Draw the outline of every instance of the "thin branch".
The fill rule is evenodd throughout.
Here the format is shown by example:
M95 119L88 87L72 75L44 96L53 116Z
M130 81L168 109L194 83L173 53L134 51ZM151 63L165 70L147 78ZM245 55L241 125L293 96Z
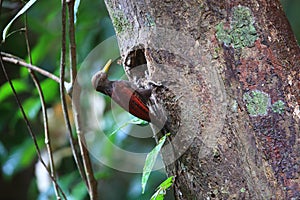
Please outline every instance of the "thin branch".
M59 77L58 77L51 73L41 68L34 65L30 64L26 62L22 59L13 55L3 52L1 52L1 54L3 61L12 63L14 64L23 66L29 69L37 72L59 83L60 80Z
M73 85L77 75L77 68L76 49L75 33L74 16L74 1L72 0L68 0L70 1L67 1L69 16L69 37L70 43L69 47L70 51L70 61L71 65L70 70L71 79L70 81L73 87Z
M18 106L20 109L27 128L34 143L34 145L36 149L38 157L39 160L47 171L50 176L51 180L55 182L53 183L57 184L54 180L54 178L51 174L41 155L40 149L38 145L37 140L34 133L30 123L27 117L23 107L19 98L12 83L12 82L7 73L2 60L2 56L0 54L0 64L2 68L4 75L10 86L16 99ZM67 199L64 193L58 185L58 188L65 199Z
M60 95L62 104L62 108L68 134L69 135L72 152L74 159L80 174L86 185L88 187L87 179L85 174L84 171L81 160L79 158L79 153L77 147L78 144L72 134L72 130L70 121L67 109L66 96L65 98L64 83L65 70L66 58L66 0L62 0L62 44L61 51L60 72L60 81L59 79L60 87Z
M73 90L77 90L72 93L72 105L74 118L75 122L76 130L78 136L80 151L81 149L81 154L83 159L83 163L88 184L90 199L97 199L97 182L95 179L88 150L85 145L86 143L84 135L82 128L80 117L80 94L81 89L79 85L76 81L77 72L76 65L77 67L76 58L76 47L75 36L74 13L74 0L70 0L67 2L69 14L69 28L70 50L70 61L71 65L70 70L71 78L71 82ZM76 83L76 87L74 87L75 85Z
M60 200L61 198L59 195L59 190L57 182L57 180L53 158L51 143L50 141L51 141L49 133L48 118L46 108L44 95L40 84L33 70L29 69L28 70L36 87L39 94L41 105L43 117L44 127L45 141L45 145L46 145L49 158L50 168L51 175L50 176L54 177L52 181L55 193L57 199ZM27 50L28 55L30 64L33 64L32 59L30 46L28 36L27 16L27 14L25 14L25 23L24 21L25 27L25 38Z

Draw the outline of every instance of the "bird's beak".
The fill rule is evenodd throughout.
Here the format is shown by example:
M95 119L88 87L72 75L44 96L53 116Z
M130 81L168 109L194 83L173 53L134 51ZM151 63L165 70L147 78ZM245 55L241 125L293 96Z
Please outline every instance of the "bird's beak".
M108 60L104 67L101 71L107 74L109 70L110 66L112 62L111 58L110 60Z

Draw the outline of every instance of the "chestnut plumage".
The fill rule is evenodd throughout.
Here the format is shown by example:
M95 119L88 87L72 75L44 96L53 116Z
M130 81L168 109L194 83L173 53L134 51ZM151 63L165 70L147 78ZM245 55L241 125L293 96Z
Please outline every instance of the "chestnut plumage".
M150 97L151 93L151 89L141 89L137 88L134 84L128 81L123 80L117 81L110 81L107 74L111 64L111 60L109 60L103 69L95 74L92 78L92 84L95 90L109 96L119 105L124 109L133 115L137 117L146 121L151 122L151 119L149 109L147 103Z

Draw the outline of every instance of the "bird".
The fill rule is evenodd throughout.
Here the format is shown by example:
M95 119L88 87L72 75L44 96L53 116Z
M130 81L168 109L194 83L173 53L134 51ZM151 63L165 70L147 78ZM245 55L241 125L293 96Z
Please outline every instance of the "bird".
M155 121L155 117L151 112L150 114L149 108L147 104L152 93L152 89L147 89L139 88L133 83L129 81L124 80L120 80L112 81L108 79L108 72L112 62L111 60L108 60L103 69L93 75L92 80L91 80L93 88L97 91L109 96L120 106L128 112L137 117L145 121L150 122Z

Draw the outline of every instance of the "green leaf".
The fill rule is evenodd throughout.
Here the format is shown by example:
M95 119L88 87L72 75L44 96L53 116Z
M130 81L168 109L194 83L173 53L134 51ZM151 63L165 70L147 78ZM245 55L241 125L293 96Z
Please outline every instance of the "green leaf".
M172 176L168 178L163 182L159 185L159 188L161 188L165 190L169 188L174 182L175 179L174 176Z
M77 17L78 9L80 4L80 0L75 0L74 11L74 16L75 14L74 19L74 20L75 25L77 21Z
M51 79L45 79L45 80L41 82L41 86L42 90L44 93L45 102L48 103L52 101L53 101L58 98L59 94L59 86L56 82ZM38 94L37 90L36 89L36 94Z
M71 196L75 199L85 199L85 198L87 195L87 190L83 181L82 181L78 183L73 187L72 186Z
M162 191L157 191L151 198L150 200L163 200L164 199L164 195L166 194L162 193Z
M13 94L12 90L9 83L7 82L1 86L0 89L1 93L0 91L0 102L4 100ZM15 79L17 80L12 80L13 85L17 93L19 93L23 92L27 90L27 86L26 85L22 80L19 80Z
M7 35L7 33L8 31L13 22L21 15L27 11L37 0L31 0L27 2L24 6L14 17L6 26L3 31L2 36L2 37L4 43Z
M174 176L172 176L168 178L158 186L157 190L153 195L151 198L151 200L163 200L166 193L166 190L173 184L175 179Z
M145 126L149 124L150 123L146 121L138 118L136 117L134 118L131 120L130 119L130 124L133 124L141 126Z
M80 178L78 171L73 171L72 167L71 169L70 167L70 171L66 174L60 176L59 179L59 184L62 189L66 194L67 195L67 199L76 199L72 194L73 192L77 193L77 191L72 191L75 190L73 189L78 190L73 187L76 187L76 184L79 187L81 187L75 183L77 183ZM47 192L47 196L50 195L54 195L54 190L52 189L53 187L51 184L49 187L51 193ZM70 186L72 186L72 189L70 189Z
M25 112L29 119L34 119L37 115L40 110L41 106L40 99L37 97L33 97L35 98L30 98L26 100L23 104L23 107ZM20 110L19 111L18 116L23 117Z
M56 39L57 39L54 34L46 33L45 34L38 38L38 40L35 46L32 48L31 53L32 60L33 60L35 64L40 63L45 60L50 59L53 54L51 55L48 54L51 52L56 52L57 50L55 44L56 46ZM27 59L28 61L28 58Z
M132 119L124 123L113 131L109 136L111 136L117 133L118 131L127 126L130 124L136 124L134 125L144 126L150 123L148 123L148 122L141 119L135 117L135 118Z
M8 157L6 161L4 162L2 167L2 171L5 176L9 177L13 175L23 169L27 167L33 162L36 155L36 151L35 147L31 138L28 138L21 144L16 147ZM38 142L39 146L43 144L43 139L41 138L36 140L38 140Z
M109 137L112 137L114 135L120 130L130 124L129 121L122 124L122 125L117 128L111 133L110 133Z
M146 185L148 181L149 177L155 163L157 157L166 139L166 137L170 134L168 134L164 136L159 140L159 142L153 150L147 155L145 163L143 170L142 181L142 192L144 195Z

